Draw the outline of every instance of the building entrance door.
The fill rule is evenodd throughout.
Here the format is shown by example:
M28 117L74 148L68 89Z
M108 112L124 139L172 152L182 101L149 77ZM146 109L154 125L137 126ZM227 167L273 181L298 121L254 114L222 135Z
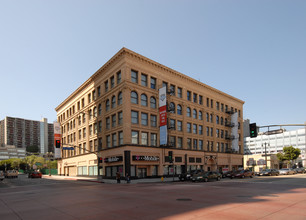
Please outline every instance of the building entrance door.
M145 168L138 168L137 170L137 174L138 178L143 178L147 177L147 169Z

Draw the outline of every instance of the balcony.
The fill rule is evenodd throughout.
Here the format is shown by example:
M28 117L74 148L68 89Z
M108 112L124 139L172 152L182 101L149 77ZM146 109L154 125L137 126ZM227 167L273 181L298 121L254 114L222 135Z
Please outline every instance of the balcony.
M234 127L236 125L234 123L226 121L225 124L226 127Z

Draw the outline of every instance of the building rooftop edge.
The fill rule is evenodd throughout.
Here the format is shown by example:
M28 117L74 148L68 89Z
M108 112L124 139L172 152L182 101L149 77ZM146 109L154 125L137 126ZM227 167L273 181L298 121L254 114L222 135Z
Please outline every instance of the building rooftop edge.
M110 65L118 58L125 53L135 56L139 58L157 66L163 69L173 73L177 75L207 88L222 95L226 96L235 100L243 104L245 103L244 101L228 94L210 86L197 80L193 79L193 78L186 75L166 66L146 57L142 55L124 47L123 47L111 58L100 68L87 80L80 86L70 95L55 108L55 111L58 111L66 102L72 98L80 91L92 82L93 78L94 78L102 71Z

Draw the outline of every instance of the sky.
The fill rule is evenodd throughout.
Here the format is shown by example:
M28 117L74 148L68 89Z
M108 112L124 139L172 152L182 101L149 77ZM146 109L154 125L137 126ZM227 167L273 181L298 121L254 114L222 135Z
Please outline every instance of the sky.
M123 47L125 47L166 66L244 101L244 119L248 119L260 126L279 124L302 124L306 122L306 6L306 0L259 0L255 1L239 0L120 0L113 1L93 0L56 0L32 1L16 0L12 1L0 0L0 121L7 116L36 120L46 117L51 124L56 120L55 108L92 75Z

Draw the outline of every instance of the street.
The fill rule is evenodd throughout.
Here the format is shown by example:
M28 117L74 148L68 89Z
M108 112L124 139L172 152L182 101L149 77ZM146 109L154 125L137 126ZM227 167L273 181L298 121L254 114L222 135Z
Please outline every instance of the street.
M28 179L25 175L21 175L16 179L6 179L0 183L0 218L5 219L83 219L290 219L306 219L306 174L299 174L290 176L257 177L245 179L223 179L219 181L195 183L186 182L150 183L126 184L103 184L94 182L80 181L56 180L47 178L37 179Z

